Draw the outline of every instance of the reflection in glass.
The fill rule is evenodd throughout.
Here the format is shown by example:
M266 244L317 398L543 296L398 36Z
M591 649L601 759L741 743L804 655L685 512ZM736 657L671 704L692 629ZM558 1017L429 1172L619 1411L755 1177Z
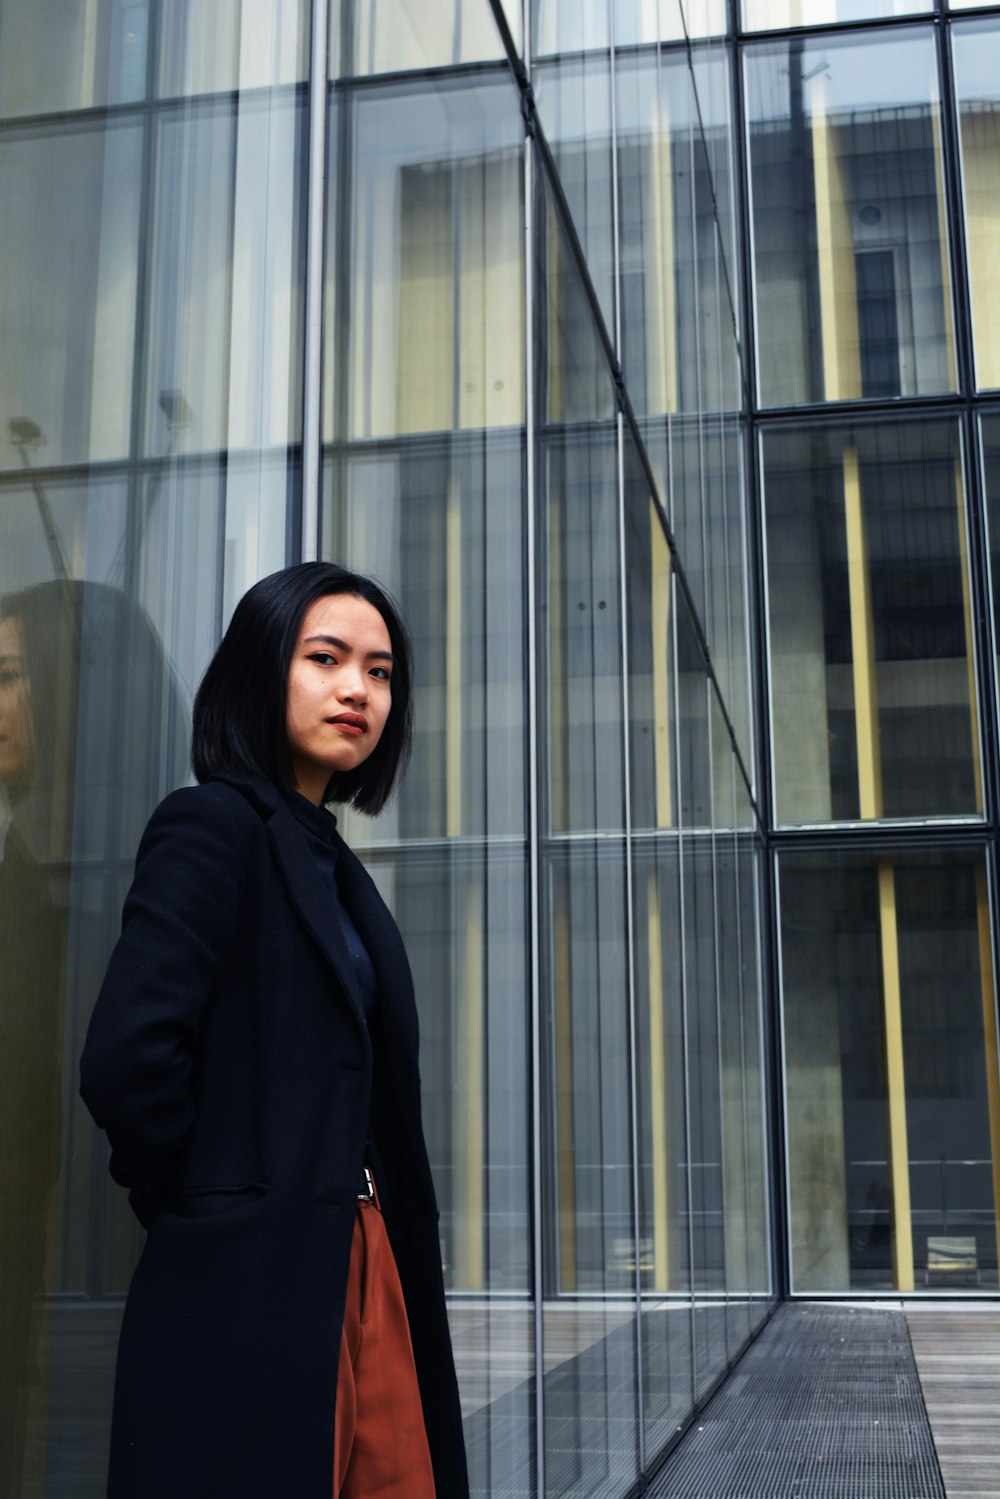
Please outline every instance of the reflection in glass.
M181 115L165 114L157 124L154 154L156 192L149 257L150 307L146 366L147 400L144 425L146 452L165 453L289 444L297 439L301 421L301 349L302 241L296 230L302 187L303 114L290 97L273 100L268 95L238 104L192 106Z
M363 438L410 433L517 426L523 422L523 318L511 312L523 304L522 135L513 86L506 74L474 84L463 78L335 96L330 132L337 154L328 202L327 260L325 438Z
M997 1044L986 875L982 854L941 854L892 857L786 855L780 863L781 943L793 1288L798 1291L983 1287L997 1284L997 1209L990 1141L1000 1130L1000 1095L985 1058Z
M955 376L938 89L933 36L910 29L888 35L807 38L747 49L746 58L759 389L764 406L915 395L955 389Z
M808 0L808 4L800 0L742 0L743 20L744 29L751 31L860 21L869 19L929 13L934 9L934 0Z
M689 1097L690 1184L689 1189L692 1286L696 1297L693 1314L695 1394L700 1399L724 1367L727 1358L725 1301L726 1269L717 938L716 873L713 797L714 774L709 681L691 615L679 598L677 620L678 735L686 1038Z
M1000 643L1000 631L998 625L997 591L1000 586L1000 412L987 412L980 417L980 436L986 505L987 529L989 540L989 560L991 579L991 594L994 623L994 638ZM1000 659L998 659L997 680L1000 684Z
M191 509L171 490L169 536L153 526L140 534L120 480L91 486L45 478L0 489L3 564L0 568L0 744L0 828L0 925L12 937L0 948L0 1017L4 1033L0 1175L5 1336L0 1357L3 1493L32 1492L48 1428L50 1481L65 1462L100 1475L104 1468L118 1320L141 1237L127 1204L107 1178L106 1151L77 1097L77 1056L120 917L142 827L161 795L188 778L189 691L215 642L222 611L221 578L241 593L247 581L233 574L254 518L246 502L225 517L215 473L214 503L204 486ZM278 550L253 556L251 567L267 570L284 562L284 520L276 527ZM281 489L257 517L263 537L281 503ZM71 576L67 565L83 563L90 576ZM179 581L192 589L178 609Z
M638 1474L636 1335L637 1244L633 1192L626 873L622 648L616 429L609 372L560 223L542 191L535 210L545 233L536 269L543 320L536 467L540 488L541 607L538 616L544 739L550 746L542 802L542 1001L546 1120L544 1233L552 1299L544 1311L546 1475L554 1490L578 1497L619 1494Z
M35 467L127 457L129 451L134 365L143 132L129 119L94 127L6 129L0 137L0 197L6 205L0 261L0 304L3 308L4 355L0 368L0 465ZM18 455L8 447L8 433Z
M211 93L295 83L307 77L309 37L309 8L304 0L214 0L210 7L195 0L169 0L162 5L159 47L159 94L167 96Z
M1000 387L1000 258L997 251L1000 222L1000 60L1000 29L995 21L953 27L952 36L956 91L958 100L966 238L972 306L977 386Z
M977 814L981 805L964 493L957 429L950 421L928 419L917 424L769 432L763 442L775 792L781 822Z
M625 552L629 679L634 978L636 1019L640 1270L643 1368L643 1418L648 1459L662 1449L681 1425L693 1399L687 1185L687 1100L684 1059L683 973L678 933L681 921L673 651L671 560L661 517L626 427L624 465Z
M559 176L607 329L615 328L613 167L611 49L592 47L582 53L543 58L534 64L532 79L545 134L553 152Z
M65 0L4 0L0 7L0 117L48 114L127 103L143 97L145 91L150 0L96 0L68 5Z
M429 6L420 0L330 0L329 30L332 72L343 77L414 71L503 59L505 53L487 0L456 0ZM505 2L504 12L516 46L520 46L520 5Z
M619 160L623 368L634 407L639 415L731 409L739 406L734 317L717 257L720 232L731 266L734 262L727 156L716 149L730 134L725 58L698 53L698 101L694 97L686 53L667 53L652 59L643 53L616 59L617 139Z

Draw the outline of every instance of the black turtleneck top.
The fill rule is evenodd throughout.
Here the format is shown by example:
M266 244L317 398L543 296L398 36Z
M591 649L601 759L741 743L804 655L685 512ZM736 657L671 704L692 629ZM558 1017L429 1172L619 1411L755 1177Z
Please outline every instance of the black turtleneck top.
M356 985L360 995L366 1019L370 1026L376 1003L376 978L371 958L340 896L336 875L337 850L336 843L336 817L323 807L318 807L297 791L286 794L285 800L302 827L322 884L330 896L332 917L338 924L350 954Z

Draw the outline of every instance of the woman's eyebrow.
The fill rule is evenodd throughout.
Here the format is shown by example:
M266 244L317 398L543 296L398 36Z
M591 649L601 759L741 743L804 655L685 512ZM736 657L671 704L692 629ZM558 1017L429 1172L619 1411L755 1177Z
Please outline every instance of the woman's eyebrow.
M341 639L328 634L315 634L305 638L303 644L322 643L328 644L343 651L351 651L352 647ZM391 652L377 650L366 653L366 659L383 659L392 662L393 658Z

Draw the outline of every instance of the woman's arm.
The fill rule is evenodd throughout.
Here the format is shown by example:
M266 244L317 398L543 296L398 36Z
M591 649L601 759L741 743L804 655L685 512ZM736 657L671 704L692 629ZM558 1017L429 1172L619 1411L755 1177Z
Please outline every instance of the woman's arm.
M112 1148L111 1175L140 1198L154 1195L171 1168L194 1122L193 1062L200 1019L233 949L239 922L242 874L254 815L237 791L212 783L173 792L155 811L140 844L134 881L124 906L122 934L114 950L90 1024L81 1062L81 1093L96 1122L107 1132Z

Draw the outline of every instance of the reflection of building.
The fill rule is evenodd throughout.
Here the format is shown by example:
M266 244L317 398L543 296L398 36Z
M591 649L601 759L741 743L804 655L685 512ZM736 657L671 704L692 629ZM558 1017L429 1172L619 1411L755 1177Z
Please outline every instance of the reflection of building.
M137 1238L74 1092L75 1054L117 918L137 821L182 774L176 747L196 680L238 595L258 576L316 550L380 575L399 596L414 633L420 688L416 751L407 791L374 825L345 820L404 926L421 1004L427 1118L476 1491L500 1496L544 1469L546 1494L621 1495L655 1462L782 1294L997 1289L1000 1117L994 960L1000 784L991 562L1000 482L1000 88L1000 24L951 0L941 46L925 0L909 19L839 25L840 6L746 0L743 34L725 36L726 6L531 0L528 34L509 0L371 0L231 0L212 7L88 0L69 19L49 0L0 0L0 194L2 201L0 408L0 596L67 575L94 585L77 631L26 676L53 745L44 793L22 770L0 799L9 849L27 848L59 933L60 1023L39 1031L62 1089L59 1180L38 1239L48 1325L1 1372L22 1389L23 1492L99 1493L115 1330ZM170 665L136 669L150 619ZM144 623L101 634L110 597ZM325 131L310 126L312 89L326 90ZM0 737L16 685L0 679ZM164 725L134 753L135 723Z

